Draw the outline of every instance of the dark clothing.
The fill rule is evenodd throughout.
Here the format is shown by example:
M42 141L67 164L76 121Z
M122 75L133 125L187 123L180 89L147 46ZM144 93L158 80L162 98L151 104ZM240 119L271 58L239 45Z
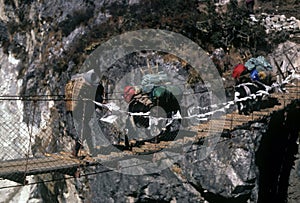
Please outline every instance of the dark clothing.
M264 91L266 91L266 87L262 84L254 81L255 82L247 83L243 83L236 86L235 87L235 100L237 104L238 108L239 114L243 114L248 115L254 111L256 110L260 110L262 100L262 96L256 95L256 97L250 96L254 94L261 90ZM246 98L244 97L248 97L248 99L244 101L239 99Z
M246 6L249 13L252 14L254 13L254 2L255 4L254 0L246 0Z
M78 141L79 139L79 137L75 127L73 119L73 115L72 111L67 111L66 114L66 118L67 126L66 124L67 129L66 127L67 134L71 136L75 141Z
M76 130L73 119L73 115L72 111L67 111L66 113L67 121L68 125L67 123L67 134L71 136L75 141L75 145L73 153L74 156L78 156L78 153L79 151L82 147L81 141L79 135Z
M99 84L96 91L95 100L96 102L103 103L105 97L104 92L104 88L102 84ZM100 108L98 109L102 110L102 107L99 107L99 106L95 104L95 108Z

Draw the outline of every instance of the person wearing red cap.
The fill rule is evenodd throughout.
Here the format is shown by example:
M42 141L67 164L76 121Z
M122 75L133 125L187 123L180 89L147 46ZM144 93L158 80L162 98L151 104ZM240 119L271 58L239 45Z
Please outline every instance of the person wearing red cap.
M124 89L124 100L128 103L130 103L134 95L136 95L137 91L136 93L136 88L133 86L126 86Z

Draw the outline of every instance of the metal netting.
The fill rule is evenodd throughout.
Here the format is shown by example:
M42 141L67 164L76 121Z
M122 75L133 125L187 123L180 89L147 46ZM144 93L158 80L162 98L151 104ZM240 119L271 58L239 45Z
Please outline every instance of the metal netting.
M25 103L19 98L6 100L0 98L0 175L1 187L9 187L16 184L12 182L2 181L5 179L16 182L20 185L27 184L26 176L37 175L38 179L32 180L31 184L35 182L52 181L57 177L57 171L62 180L65 178L64 174L72 175L68 177L73 177L78 168L85 167L81 159L72 156L72 151L75 142L66 132L66 119L63 111L58 112L57 108L50 108L42 111L37 109L46 106L55 106L57 102L61 102L56 106L64 106L65 99L42 100L30 99L25 100L30 102L31 105L25 116L23 105ZM242 116L226 116L226 125L231 131L237 124L241 124L257 118L257 114L265 115L264 112L272 111L263 108L260 112L256 112L248 117ZM299 98L299 87L297 81L297 85L289 87L289 94L282 94L280 97L285 106L293 100ZM37 114L44 114L42 119L38 118ZM26 116L30 118L25 119Z
M53 106L55 101L51 100L46 101L35 99L26 98L26 102L29 102L29 110L25 114L23 98L0 98L0 178L10 180L19 183L23 185L27 183L25 176L45 173L67 168L65 165L76 165L76 162L65 159L71 156L71 152L72 138L64 134L64 129L60 126L65 126L62 113L52 109L45 109L45 107ZM0 184L4 187L15 184L12 182L6 182ZM59 154L63 152L66 154L65 157L60 157ZM37 111L42 105L44 109L41 111ZM70 143L70 145L65 146L63 143ZM57 102L64 102L63 98L62 100Z

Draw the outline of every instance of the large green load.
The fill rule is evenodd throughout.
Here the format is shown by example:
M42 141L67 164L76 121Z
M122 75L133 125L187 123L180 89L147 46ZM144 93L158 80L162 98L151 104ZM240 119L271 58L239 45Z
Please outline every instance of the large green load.
M142 77L141 86L142 84L142 92L147 93L149 93L154 87L155 86L163 85L171 82L169 80L167 74L165 74L161 72L160 72L156 74L147 74Z
M170 101L171 101L176 98L176 99L178 102L181 101L182 97L182 90L178 87L174 85L164 85L162 86L158 86L154 87L150 95L151 101L158 100L161 98L166 98L163 100Z
M143 76L141 83L142 88L141 86L142 93L147 94L149 94L150 99L152 100L156 98L157 99L163 97L170 97L171 95L176 97L179 102L182 98L182 91L178 86L174 85L172 85L168 77L168 75L161 72L156 73L158 74L147 74Z

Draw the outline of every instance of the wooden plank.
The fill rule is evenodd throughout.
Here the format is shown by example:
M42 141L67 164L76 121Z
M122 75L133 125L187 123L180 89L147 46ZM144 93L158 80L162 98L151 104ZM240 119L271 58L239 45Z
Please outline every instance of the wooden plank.
M32 175L57 171L67 173L79 167L95 165L106 162L114 162L127 156L130 156L136 153L140 153L158 150L160 149L174 147L179 147L186 143L195 141L200 138L204 138L217 131L210 128L212 121L215 127L222 127L222 129L233 129L244 124L268 115L274 111L284 108L284 104L289 104L292 100L287 98L295 98L299 91L299 87L290 86L292 87L287 87L287 91L293 89L293 92L280 94L272 94L272 97L277 97L281 105L277 105L271 108L265 109L259 112L254 112L251 116L240 115L236 112L233 112L224 116L219 119L224 119L225 122L223 127L218 125L219 121L217 119L208 121L197 126L191 127L191 131L180 131L180 139L170 142L162 141L156 144L144 142L146 143L140 147L133 147L133 151L113 152L108 155L100 155L97 157L88 157L82 160L72 157L70 153L47 154L43 157L33 157L21 159L4 161L0 162L0 177L20 182L24 182L24 178L28 175Z
M61 171L74 168L80 167L86 165L93 165L97 163L95 162L83 160L80 160L74 157L75 158L69 157L71 156L54 154L47 157L42 157L26 159L20 159L1 162L0 163L0 177L4 177L5 178L11 176L15 174L34 175L36 174L47 173L55 171Z

